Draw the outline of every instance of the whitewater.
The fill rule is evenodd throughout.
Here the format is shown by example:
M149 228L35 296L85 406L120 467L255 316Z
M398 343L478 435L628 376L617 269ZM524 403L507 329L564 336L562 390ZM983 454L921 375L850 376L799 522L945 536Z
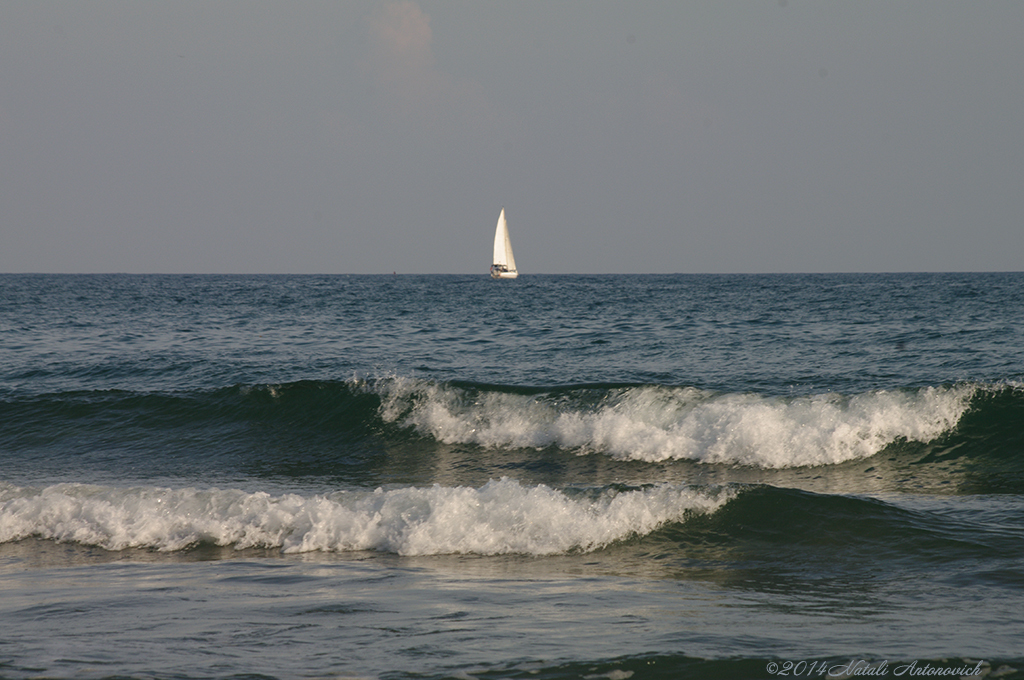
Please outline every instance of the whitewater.
M596 404L585 404L586 396L570 399L584 390L563 390L556 394L527 395L495 391L473 391L414 380L388 380L383 390L382 418L447 443L472 443L487 447L542 448L552 446L606 454L617 458L650 461L681 459L774 468L833 464L873 456L896 440L931 441L954 426L969 406L971 397L984 386L970 385L902 391L877 391L848 397L829 393L793 398L767 397L756 394L718 394L700 389L644 386L604 389Z

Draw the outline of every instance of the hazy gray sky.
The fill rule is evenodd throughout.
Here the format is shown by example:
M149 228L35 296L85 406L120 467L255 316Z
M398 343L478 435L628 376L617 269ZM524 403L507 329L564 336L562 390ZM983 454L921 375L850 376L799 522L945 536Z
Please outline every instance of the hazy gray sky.
M1024 2L717 0L706 2L487 1L319 2L47 2L7 0L0 4L0 272L487 273L496 216L506 206L517 261L522 274L624 272L986 271L1024 268Z

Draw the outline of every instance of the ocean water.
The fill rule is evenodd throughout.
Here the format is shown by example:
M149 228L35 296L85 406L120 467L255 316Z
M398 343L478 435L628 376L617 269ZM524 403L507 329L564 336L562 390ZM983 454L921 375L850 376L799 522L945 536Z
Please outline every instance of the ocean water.
M1024 273L1007 274L536 276L497 282L481 276L264 276L0 275L0 678L527 678L1024 677Z

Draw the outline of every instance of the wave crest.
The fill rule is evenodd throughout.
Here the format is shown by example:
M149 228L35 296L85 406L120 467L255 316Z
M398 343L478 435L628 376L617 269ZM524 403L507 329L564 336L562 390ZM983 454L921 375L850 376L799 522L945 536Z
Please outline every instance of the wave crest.
M111 550L142 548L175 551L206 543L239 548L279 548L285 553L375 550L408 555L449 554L459 553L489 555L517 553L539 555L596 550L629 537L647 535L665 523L684 520L689 514L712 512L734 496L732 491L666 484L623 491L607 488L588 495L562 492L543 485L526 486L505 477L479 488L455 487L404 488L369 492L342 492L328 496L280 495L216 489L117 488L75 484L54 485L40 490L0 484L0 543L33 537L98 546Z
M464 388L448 384L396 378L381 384L381 419L446 443L470 443L488 447L558 447L603 453L619 459L655 462L674 459L773 468L826 465L870 457L899 440L929 442L954 427L969 407L977 386L930 387L899 391L874 391L849 397L832 393L792 398L770 397L753 394L719 394L692 388L644 386L556 391L538 394Z

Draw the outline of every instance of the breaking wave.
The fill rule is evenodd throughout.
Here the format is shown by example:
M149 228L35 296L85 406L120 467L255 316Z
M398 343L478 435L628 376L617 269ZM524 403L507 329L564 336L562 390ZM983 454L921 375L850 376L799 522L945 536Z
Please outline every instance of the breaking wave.
M769 468L828 465L873 456L895 441L929 442L954 427L969 408L978 386L929 387L897 391L878 390L850 397L832 393L788 398L736 393L719 394L690 387L634 386L563 389L540 393L492 390L405 379L395 379L380 384L381 399L380 416L386 421L447 443L471 443L486 447L558 447L606 454L622 460L660 461L678 459Z
M832 392L795 396L710 391L692 387L605 384L556 387L513 387L390 376L371 380L305 381L275 385L247 385L181 393L142 393L119 391L73 392L0 400L0 447L28 460L55 452L88 454L109 449L170 452L183 457L202 456L203 465L225 455L244 458L274 442L291 452L318 451L368 460L380 446L417 439L489 449L561 449L567 452L604 455L622 461L662 462L675 460L770 469L832 465L871 457L899 443L929 444L952 436L970 456L1019 449L1019 423L1024 411L1024 389L1018 386L971 383L871 391L849 395Z
M316 551L337 552L373 550L408 555L453 554L514 554L543 555L596 550L632 537L646 535L668 522L681 522L691 515L715 511L735 495L731 490L667 484L628 489L605 488L562 492L543 485L525 486L514 480L501 479L477 488L440 486L359 492L341 492L324 496L282 495L236 490L145 487L123 488L65 483L38 489L0 483L0 543L36 538L98 546L110 550L137 548L177 551L203 544L249 548L277 548L288 554Z

